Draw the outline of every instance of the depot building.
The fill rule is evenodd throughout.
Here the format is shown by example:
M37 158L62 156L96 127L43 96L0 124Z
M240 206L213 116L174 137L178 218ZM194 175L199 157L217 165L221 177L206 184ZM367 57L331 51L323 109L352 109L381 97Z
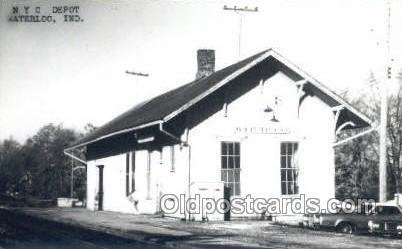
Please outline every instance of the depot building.
M334 144L338 133L344 130L370 127L370 120L325 86L275 51L269 49L215 72L215 55L213 50L201 50L197 51L198 69L196 80L137 105L99 128L65 150L71 154L77 149L86 147L87 175L87 208L93 210L104 210L131 213L157 213L161 211L160 199L167 194L179 196L224 199L242 198L248 195L254 198L296 198L302 194L307 198L318 198L322 204L335 196ZM193 214L179 211L171 215L179 218L194 219L222 220L230 217L230 209L228 214L214 213ZM250 216L250 214L235 214L231 216ZM168 201L176 202L175 197Z

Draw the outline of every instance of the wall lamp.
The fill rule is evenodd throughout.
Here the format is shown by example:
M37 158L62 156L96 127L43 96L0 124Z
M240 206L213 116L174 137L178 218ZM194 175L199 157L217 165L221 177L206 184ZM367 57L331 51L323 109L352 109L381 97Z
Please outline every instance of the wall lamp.
M280 121L276 118L274 109L272 108L268 105L267 106L264 110L264 112L269 113L273 112L272 113L273 115L270 121L274 122L278 122ZM275 105L276 107L278 103L278 99L276 96L275 98Z

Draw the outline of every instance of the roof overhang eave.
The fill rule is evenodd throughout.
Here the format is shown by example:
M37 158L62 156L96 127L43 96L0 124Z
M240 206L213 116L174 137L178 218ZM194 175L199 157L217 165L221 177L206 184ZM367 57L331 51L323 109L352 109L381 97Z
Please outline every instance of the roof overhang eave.
M148 127L166 122L184 111L207 96L252 67L271 56L292 70L314 86L343 106L355 116L363 121L370 127L372 127L372 121L362 113L356 109L314 78L305 72L293 63L272 49L270 49L241 68L237 70L223 79L217 84L195 98L178 109L172 112L160 120L149 122L145 124L111 133L89 141L75 145L65 149L65 151L69 151L113 136Z
M273 49L269 49L254 60L248 63L248 64L234 72L230 75L223 79L217 84L202 94L198 96L175 111L164 117L163 121L167 122L168 121L190 107L221 87L257 64L261 62L271 56L276 59L281 63L289 68L315 87L316 87L330 97L343 106L355 116L359 118L364 122L370 127L373 127L373 123L369 118L359 111L352 106L317 80L304 71L292 62L287 59Z
M135 130L139 130L145 128L156 125L158 125L164 122L161 120L157 120L145 124L129 128L121 130L107 134L103 136L99 137L95 139L90 140L86 142L80 143L76 145L69 147L64 150L66 152L88 145L113 136L130 132Z
M311 76L307 73L305 72L293 63L281 55L277 52L273 50L271 52L274 57L275 58L285 65L298 74L307 81L332 98L341 105L343 106L354 115L356 116L366 123L369 127L373 127L372 125L373 123L368 117L359 111L348 103L339 96L333 92L316 79Z

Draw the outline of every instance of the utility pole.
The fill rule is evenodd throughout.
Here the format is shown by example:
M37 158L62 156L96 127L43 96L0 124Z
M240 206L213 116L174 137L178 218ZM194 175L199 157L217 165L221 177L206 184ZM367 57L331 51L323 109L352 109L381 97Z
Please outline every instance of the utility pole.
M71 160L71 177L70 181L71 179L70 186L70 198L73 198L74 196L74 185L73 187L74 183L74 161L72 157Z
M125 73L128 74L134 75L137 76L147 77L150 75L147 73L138 72L130 71L126 70Z
M226 10L233 11L237 14L238 14L240 19L239 21L239 25L238 44L238 54L239 60L241 57L241 45L242 27L243 17L241 13L242 12L258 12L258 7L252 8L250 8L247 6L240 8L236 6L232 7L228 7L225 5L224 4L223 10Z
M390 84L392 67L391 69L390 45L391 23L391 4L390 0L387 0L387 20L386 53L386 76L383 83L380 85L381 99L380 124L380 147L379 170L379 202L387 202L387 123L388 105L387 88Z

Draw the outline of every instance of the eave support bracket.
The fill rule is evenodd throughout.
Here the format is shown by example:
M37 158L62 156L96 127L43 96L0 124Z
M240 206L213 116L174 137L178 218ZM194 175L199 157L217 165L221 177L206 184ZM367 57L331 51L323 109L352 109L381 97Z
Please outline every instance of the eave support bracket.
M332 107L332 111L334 112L334 120L335 128L338 122L339 118L339 117L341 113L341 112L345 107L342 105L338 105L340 106L336 106ZM335 132L336 134L337 129Z
M84 160L74 155L72 152L70 154L69 150L64 150L64 154L72 159L77 161L85 165L87 165L87 162Z
M297 89L298 101L298 107L297 111L298 119L300 116L300 109L301 105L304 100L308 95L303 89L305 85L306 83L307 85L307 80L303 80L305 79L296 82Z
M372 132L373 131L377 130L380 127L376 126L378 127L373 127L370 129L357 134L353 136L347 138L343 140L333 143L333 147L335 147L339 145L343 144L357 138Z

